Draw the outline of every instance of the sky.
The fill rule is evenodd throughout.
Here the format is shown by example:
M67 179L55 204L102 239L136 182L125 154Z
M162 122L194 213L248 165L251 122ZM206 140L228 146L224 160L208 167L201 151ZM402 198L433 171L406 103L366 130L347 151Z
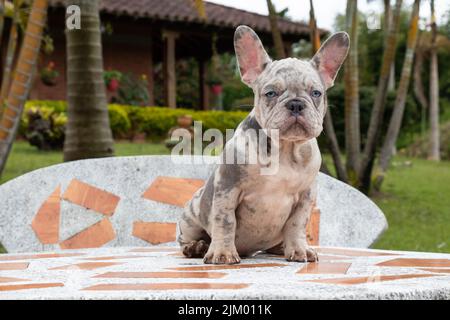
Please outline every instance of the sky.
M347 0L314 0L315 11L317 22L319 27L334 31L334 23L336 15L345 13L346 5ZM272 0L277 10L283 9L289 7L289 15L296 21L309 21L309 0ZM249 11L267 15L267 5L266 0L207 0L207 1L221 4ZM358 5L360 10L367 13L372 12L383 13L383 1L379 0L368 1L366 0L359 0ZM442 17L450 8L450 0L435 0L435 8L438 21L442 21ZM421 17L425 18L429 21L430 10L429 5L429 1L422 1L421 10ZM412 0L404 0L403 7L411 7L414 1Z

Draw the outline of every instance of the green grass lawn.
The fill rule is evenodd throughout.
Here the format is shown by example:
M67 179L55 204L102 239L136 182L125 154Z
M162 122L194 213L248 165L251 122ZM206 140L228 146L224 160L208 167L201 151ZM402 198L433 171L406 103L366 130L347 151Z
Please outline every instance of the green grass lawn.
M374 200L380 207L386 215L389 223L389 229L374 246L376 248L421 251L450 252L450 162L435 163L416 159L396 158L394 167L389 171L381 194L374 196ZM4 173L0 181L2 183L30 171L61 162L63 155L59 152L41 152L30 146L25 142L15 142ZM160 144L144 144L116 143L116 155L121 156L159 154L169 154L168 148ZM405 165L406 161L410 161L411 165Z

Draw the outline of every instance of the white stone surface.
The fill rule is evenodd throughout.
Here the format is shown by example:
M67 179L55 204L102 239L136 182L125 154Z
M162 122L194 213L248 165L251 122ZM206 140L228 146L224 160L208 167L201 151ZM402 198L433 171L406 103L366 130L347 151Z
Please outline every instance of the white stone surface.
M162 278L102 278L97 276L107 272L174 272L170 268L203 265L201 259L190 259L174 256L172 251L152 252L139 252L134 248L102 248L88 250L68 251L83 254L76 257L37 259L24 258L11 261L1 261L6 257L13 260L15 255L0 255L0 263L25 261L30 263L28 269L15 271L0 271L0 277L10 277L27 279L21 282L0 283L0 299L176 299L235 299L239 300L252 299L450 299L450 267L447 274L431 272L412 267L379 267L374 264L393 259L402 258L445 259L450 262L450 255L410 252L361 250L365 252L381 254L374 256L354 256L336 255L323 257L319 254L321 261L326 260L331 263L352 263L346 274L302 274L296 273L305 265L301 263L286 262L283 258L264 255L242 260L242 264L271 263L284 264L276 267L216 270L208 271L213 273L220 272L226 273L225 277L214 279ZM247 288L242 289L152 290L124 290L106 291L98 290L90 291L82 290L93 285L104 284L136 284L181 283L212 283L249 284ZM118 262L123 263L89 271L73 268L69 270L50 270L54 268L77 263L83 263L100 257L109 257L101 262ZM352 285L315 283L307 280L338 278L352 278L371 276L370 282ZM5 286L25 285L31 283L61 283L65 286L53 288L4 291ZM381 275L404 275L407 274L424 274L433 276L424 278L413 278L378 282L377 277ZM384 255L388 253L398 255Z
M108 243L105 247L128 246L145 246L149 243L132 236L133 221L158 222L176 222L182 211L181 208L145 199L141 196L158 176L207 179L215 166L205 164L194 156L196 164L174 164L170 156L142 156L140 157L122 157L86 160L61 164L37 170L19 177L0 186L0 241L9 252L19 252L53 250L59 250L59 245L42 245L31 228L32 219L42 204L60 184L64 192L72 179L77 179L96 187L112 193L121 198L116 210L110 219L117 235L116 239ZM319 185L318 206L321 210L320 245L327 245L353 247L369 247L387 227L386 219L378 207L369 199L355 189L321 173L318 179ZM87 222L81 218L69 220L73 222L73 230L79 231ZM70 229L64 224L64 235L71 234ZM207 158L211 164L215 158Z

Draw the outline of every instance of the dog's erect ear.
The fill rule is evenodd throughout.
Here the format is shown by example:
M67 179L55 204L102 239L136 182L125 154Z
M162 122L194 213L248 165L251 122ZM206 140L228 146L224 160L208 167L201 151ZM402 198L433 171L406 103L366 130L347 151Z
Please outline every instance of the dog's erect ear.
M334 81L341 66L346 58L349 49L350 43L349 35L345 32L339 32L334 34L329 38L324 43L319 50L311 60L312 64L316 67L321 77L324 82L327 89L333 86Z
M251 85L263 71L267 65L271 60L264 48L257 34L249 27L241 25L236 29L234 37L234 45L237 59L242 81L248 85Z

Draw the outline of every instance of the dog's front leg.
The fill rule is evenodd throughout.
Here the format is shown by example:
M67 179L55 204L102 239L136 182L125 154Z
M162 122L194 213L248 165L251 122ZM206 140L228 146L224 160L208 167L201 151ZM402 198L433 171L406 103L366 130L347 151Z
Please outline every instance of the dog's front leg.
M311 211L316 194L316 186L315 184L310 188L302 193L299 200L296 205L283 230L284 234L284 253L288 261L309 262L319 261L318 260L317 252L308 245L306 235L306 228L310 217Z
M208 264L235 264L240 262L240 258L236 249L235 243L236 225L236 212L237 204L240 191L238 187L234 187L224 188L220 186L221 180L215 185L215 189L209 222L210 224L210 229L211 243L207 252L204 258L204 262Z

